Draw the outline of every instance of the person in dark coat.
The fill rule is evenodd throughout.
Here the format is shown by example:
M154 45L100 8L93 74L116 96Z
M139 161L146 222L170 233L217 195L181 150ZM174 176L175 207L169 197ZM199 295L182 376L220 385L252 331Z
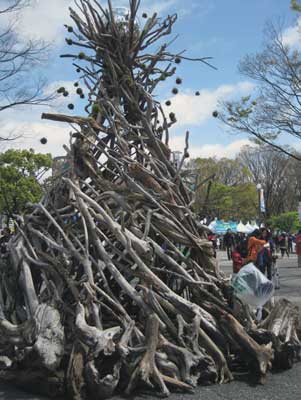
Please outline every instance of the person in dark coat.
M228 260L231 260L232 258L232 252L235 245L234 238L234 236L230 229L229 228L224 236L224 237L223 241L226 248Z

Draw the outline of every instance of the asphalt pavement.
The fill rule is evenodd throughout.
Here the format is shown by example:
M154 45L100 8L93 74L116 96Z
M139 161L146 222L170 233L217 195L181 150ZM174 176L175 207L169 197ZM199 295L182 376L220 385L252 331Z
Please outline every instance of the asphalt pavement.
M278 373L268 373L266 385L257 385L252 382L249 377L245 375L237 376L235 381L229 384L198 387L194 394L172 394L169 400L219 400L223 399L230 400L295 400L299 400L301 396L301 363L298 363L290 370ZM301 306L301 268L297 269L297 259L296 255L291 255L290 258L279 259L278 263L280 274L280 290L276 291L276 297L285 297ZM45 397L36 396L25 393L5 384L0 384L0 400L45 400ZM232 268L232 262L227 260L225 252L218 252L218 258L222 269L227 274L231 274ZM151 395L141 395L134 398L137 400L154 400L158 398ZM122 400L119 396L114 399Z

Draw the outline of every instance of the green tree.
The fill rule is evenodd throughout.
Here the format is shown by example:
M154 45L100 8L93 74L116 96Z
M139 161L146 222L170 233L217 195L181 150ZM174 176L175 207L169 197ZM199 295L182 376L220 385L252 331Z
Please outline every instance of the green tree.
M197 182L195 206L195 210L203 217L207 217L211 218L216 217L225 219L244 220L255 218L257 214L258 202L255 184L251 180L251 174L248 168L238 159L233 160L225 158L220 159L212 158L198 158L191 163L190 167L194 166L194 170L197 171Z
M229 186L216 182L212 184L208 200L205 207L205 214L210 217L216 217L220 219L231 220L243 220L245 221L256 218L258 211L256 186L252 183L243 183L233 186Z
M40 200L43 190L39 181L45 173L51 166L52 161L50 153L46 155L39 153L35 153L34 150L15 150L11 149L3 153L0 153L0 214L5 215L9 219L13 218L13 214L21 214L23 211L27 202L36 202Z
M278 229L284 232L295 232L300 229L301 229L301 225L299 220L298 217L298 212L286 212L288 213L279 214L281 215L271 217L268 221L268 224L274 229Z

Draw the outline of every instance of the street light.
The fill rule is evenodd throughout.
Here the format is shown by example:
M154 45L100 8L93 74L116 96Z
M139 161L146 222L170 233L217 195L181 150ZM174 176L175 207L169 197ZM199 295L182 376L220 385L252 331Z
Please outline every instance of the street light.
M259 182L256 186L256 187L258 194L258 222L260 226L261 212L261 206L260 202L261 198L260 199L261 195L261 192L262 186Z
M265 208L264 193L262 185L259 182L256 186L256 188L258 192L258 201L259 219L259 224L260 222L261 213L264 217L265 210L266 212Z

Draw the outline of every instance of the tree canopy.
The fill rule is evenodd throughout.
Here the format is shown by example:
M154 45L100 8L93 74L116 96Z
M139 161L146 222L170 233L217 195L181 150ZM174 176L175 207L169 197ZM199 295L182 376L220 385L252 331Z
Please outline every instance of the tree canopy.
M0 153L0 214L4 215L8 218L13 218L14 214L21 214L24 210L26 203L39 201L42 195L43 191L39 180L43 175L51 166L51 155L49 154L45 155L40 153L36 153L32 150L18 150L10 149L3 153Z
M260 183L264 191L267 219L271 216L296 210L301 194L301 166L300 162L279 151L268 145L258 145L256 146L244 146L235 159L198 158L190 162L189 167L195 171L195 181L193 187L195 191L195 209L201 217L248 220L258 216L258 193L256 187Z
M301 229L301 224L298 217L298 212L286 212L288 213L283 213L277 216L274 216L269 219L268 223L271 228L281 230L279 231L286 232L291 232L293 233Z
M215 158L199 158L193 161L194 167L197 172L197 182L195 208L198 213L203 217L216 217L226 219L235 219L233 220L255 218L257 214L257 202L256 185L250 180L251 175L247 167L237 159L233 160L225 158L219 160Z

